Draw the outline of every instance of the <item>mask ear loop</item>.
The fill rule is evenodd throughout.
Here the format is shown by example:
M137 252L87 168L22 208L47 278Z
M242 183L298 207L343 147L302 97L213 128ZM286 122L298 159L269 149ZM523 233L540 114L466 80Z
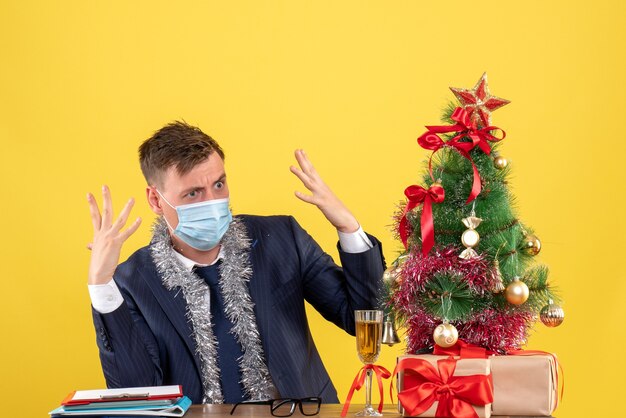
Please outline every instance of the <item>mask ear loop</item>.
M156 192L166 203L168 205L177 212L178 216L178 212L175 206L172 205L163 195L156 187L152 187ZM173 234L175 230L169 223L164 215L160 215L165 222L172 234Z
M154 188L154 189L157 193L171 208L176 210L176 207L169 202L159 190L155 187Z

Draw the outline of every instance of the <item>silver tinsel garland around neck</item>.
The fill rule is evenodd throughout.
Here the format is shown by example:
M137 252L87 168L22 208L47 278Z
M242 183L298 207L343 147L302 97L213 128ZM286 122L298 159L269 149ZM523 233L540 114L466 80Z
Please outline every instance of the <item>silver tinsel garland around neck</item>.
M221 242L223 257L219 270L220 274L219 285L223 297L225 313L233 325L231 331L241 346L243 354L239 359L239 366L242 376L242 383L247 396L251 399L257 400L270 399L276 392L266 364L255 315L247 284L252 275L252 267L249 258L250 243L246 229L241 220L234 218ZM209 287L202 278L185 268L175 254L171 241L168 228L161 216L153 224L153 239L151 245L151 255L164 286L169 290L177 288L181 290L187 305L186 315L191 324L201 366L201 374L204 393L203 403L224 403L224 398L220 383L220 371L218 363L217 340L213 333L209 301Z

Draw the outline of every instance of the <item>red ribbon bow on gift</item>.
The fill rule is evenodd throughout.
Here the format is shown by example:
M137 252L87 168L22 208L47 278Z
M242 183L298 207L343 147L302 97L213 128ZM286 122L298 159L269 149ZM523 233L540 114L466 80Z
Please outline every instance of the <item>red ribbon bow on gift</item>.
M432 364L425 360L416 358L406 358L401 360L394 371L394 375L401 371L410 371L417 382L415 386L398 393L398 398L406 412L408 416L416 416L428 410L434 402L438 401L435 417L479 417L471 405L483 406L493 402L493 387L491 375L484 375L454 376L456 361L453 357L437 360L437 370Z
M445 191L439 184L435 184L428 189L415 185L410 186L405 189L405 195L408 200L403 213L399 226L399 234L404 245L407 249L407 242L409 234L408 227L407 213L418 205L423 202L424 204L422 211L421 222L422 254L426 255L434 245L434 224L432 212L432 203L442 203L445 197Z
M380 400L378 408L378 412L382 412L383 406L383 388L382 379L388 379L392 374L384 367L372 364L367 364L361 368L357 374L350 389L342 410L341 417L345 417L348 411L353 394L355 390L358 391L364 385L368 370L372 370L376 374L380 395Z
M446 348L436 345L433 350L433 355L457 356L464 359L471 358L486 358L490 355L495 354L495 352L486 349L477 345L471 344L459 339L454 345Z
M432 172L432 156L437 151L446 146L451 147L455 149L472 164L473 174L473 182L472 189L466 203L469 203L477 197L481 190L481 184L479 172L474 162L469 153L473 148L478 147L488 156L491 152L491 148L489 142L497 142L505 138L505 132L499 128L494 126L487 126L479 129L471 119L469 113L461 107L457 107L452 114L451 119L458 123L454 125L444 126L427 126L428 131L422 135L417 140L419 145L426 149L432 150L433 152L429 161L429 170L431 177L434 179ZM445 143L437 134L456 132L458 134ZM495 130L502 133L502 137L498 138L490 133ZM459 142L463 137L469 137L472 142Z

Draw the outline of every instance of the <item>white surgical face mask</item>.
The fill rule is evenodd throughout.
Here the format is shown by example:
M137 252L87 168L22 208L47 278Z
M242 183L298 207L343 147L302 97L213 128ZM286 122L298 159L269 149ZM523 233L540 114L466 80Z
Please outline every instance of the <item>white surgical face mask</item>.
M229 198L211 200L195 203L177 206L172 205L157 189L157 192L169 206L176 210L178 217L178 226L174 229L166 222L175 235L188 245L195 249L202 251L207 251L214 248L218 245L229 226L232 220L232 216L229 206Z

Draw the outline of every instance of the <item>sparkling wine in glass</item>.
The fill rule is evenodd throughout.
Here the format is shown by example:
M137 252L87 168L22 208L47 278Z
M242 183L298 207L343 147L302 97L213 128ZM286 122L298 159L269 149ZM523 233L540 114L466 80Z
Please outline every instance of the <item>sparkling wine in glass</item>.
M379 310L355 310L356 336L356 345L358 354L361 361L365 364L372 364L377 360L380 353L382 335L383 311ZM366 396L366 404L364 409L356 414L356 416L382 416L382 414L372 407L371 402L372 376L372 370L368 368L365 382Z

